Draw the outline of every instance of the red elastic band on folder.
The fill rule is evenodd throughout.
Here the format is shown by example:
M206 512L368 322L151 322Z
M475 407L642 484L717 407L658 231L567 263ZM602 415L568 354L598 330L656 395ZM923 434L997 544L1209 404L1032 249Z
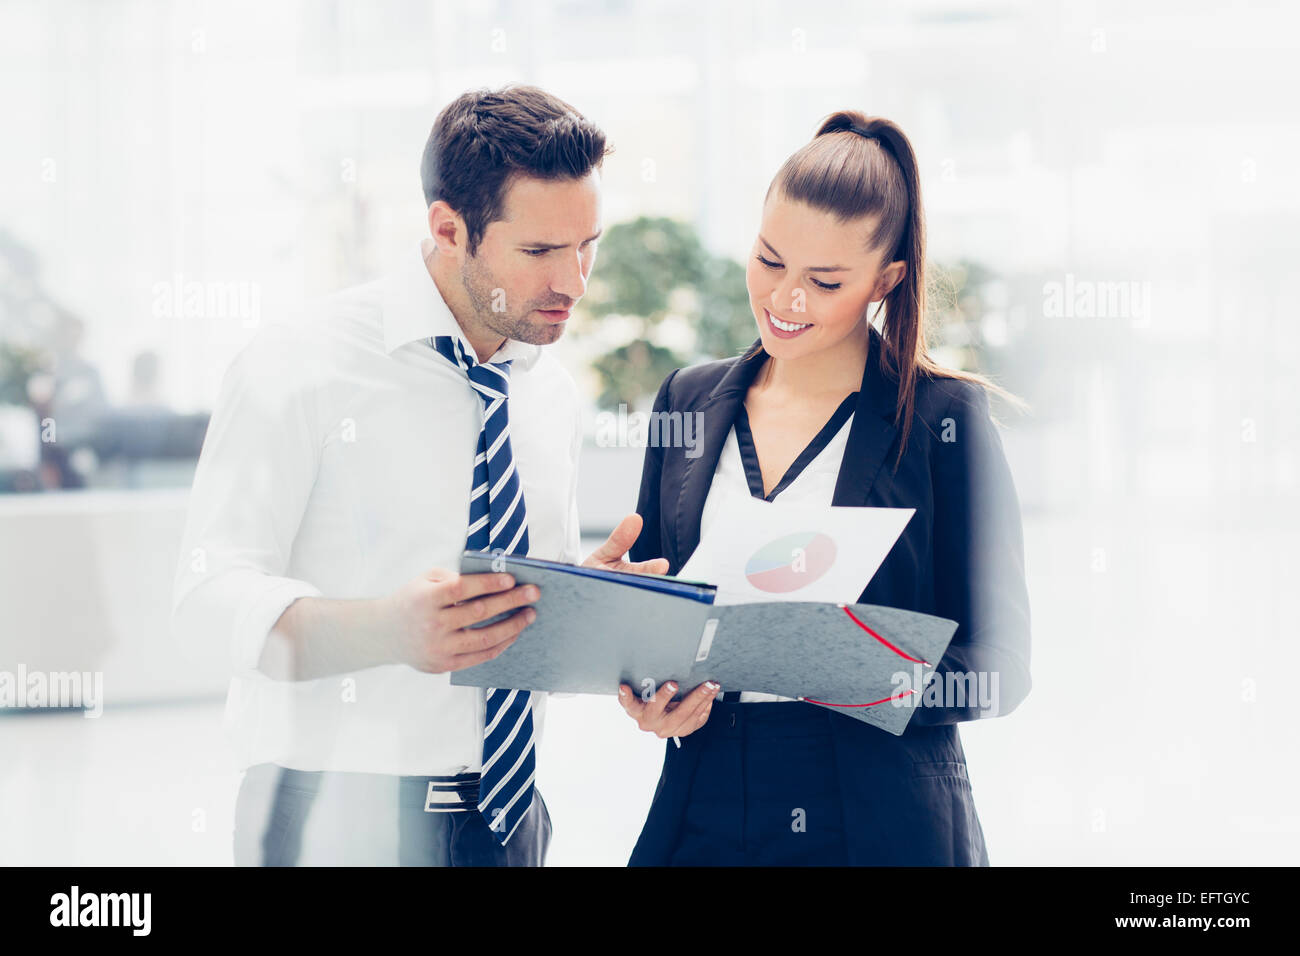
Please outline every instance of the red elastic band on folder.
M919 663L928 664L929 662L913 657L909 655L882 637L854 615L848 606L842 606L848 616L864 630L898 655L910 661Z
M826 702L805 697L798 698L799 700L830 707L835 707L846 708L876 706L876 705L905 697L916 692L915 690L909 690L901 694L885 698L874 702L858 704L838 704Z
M855 616L848 606L842 606L848 616L860 627L881 643L900 656L910 661L925 664L929 662L913 657L888 641ZM888 702L901 699L911 694L917 693L917 690L909 689L903 693L872 702L857 704L837 704L804 697L798 698L804 701L825 706L845 708L874 706Z

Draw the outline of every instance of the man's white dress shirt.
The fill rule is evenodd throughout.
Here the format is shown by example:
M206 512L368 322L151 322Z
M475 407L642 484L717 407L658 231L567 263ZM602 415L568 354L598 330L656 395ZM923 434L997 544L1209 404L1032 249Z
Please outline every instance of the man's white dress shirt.
M236 672L227 700L226 721L242 767L267 761L295 769L438 776L480 770L484 708L483 689L451 686L448 674L425 674L405 665L389 665L302 682L274 681L256 670L268 632L284 610L299 597L375 598L436 567L455 571L465 547L473 462L484 406L462 370L438 355L427 341L432 336L462 334L423 263L429 240L410 251L392 276L330 296L297 318L263 327L232 363L223 380L197 467L174 592L173 629L184 640L229 644ZM582 434L577 392L571 376L543 348L510 340L489 361L512 359L509 401L510 438L527 508L530 556L577 563L581 558L575 481ZM540 741L546 694L535 693L534 724Z

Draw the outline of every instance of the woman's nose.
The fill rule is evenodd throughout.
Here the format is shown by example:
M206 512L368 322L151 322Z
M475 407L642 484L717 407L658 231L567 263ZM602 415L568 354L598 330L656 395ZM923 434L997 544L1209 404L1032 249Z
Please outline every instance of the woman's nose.
M803 290L793 278L785 282L779 283L773 288L770 299L772 310L778 315L785 315L793 311L803 311Z

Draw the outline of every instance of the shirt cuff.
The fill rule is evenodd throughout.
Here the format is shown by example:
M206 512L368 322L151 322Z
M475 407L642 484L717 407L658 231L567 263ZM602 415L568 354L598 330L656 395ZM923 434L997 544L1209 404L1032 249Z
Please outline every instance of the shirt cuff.
M290 579L281 579L251 600L244 610L236 625L232 643L233 665L237 673L257 669L267 638L273 626L286 609L296 600L303 597L321 597L323 593L306 582Z

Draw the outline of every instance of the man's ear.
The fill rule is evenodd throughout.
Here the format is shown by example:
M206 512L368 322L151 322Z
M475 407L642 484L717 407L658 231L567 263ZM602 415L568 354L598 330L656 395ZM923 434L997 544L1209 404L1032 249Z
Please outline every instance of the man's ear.
M906 276L907 264L903 259L891 263L883 269L879 276L871 297L872 302L883 300L898 284Z
M430 232L440 254L454 256L465 247L467 233L463 218L443 200L437 200L428 207L428 224Z

